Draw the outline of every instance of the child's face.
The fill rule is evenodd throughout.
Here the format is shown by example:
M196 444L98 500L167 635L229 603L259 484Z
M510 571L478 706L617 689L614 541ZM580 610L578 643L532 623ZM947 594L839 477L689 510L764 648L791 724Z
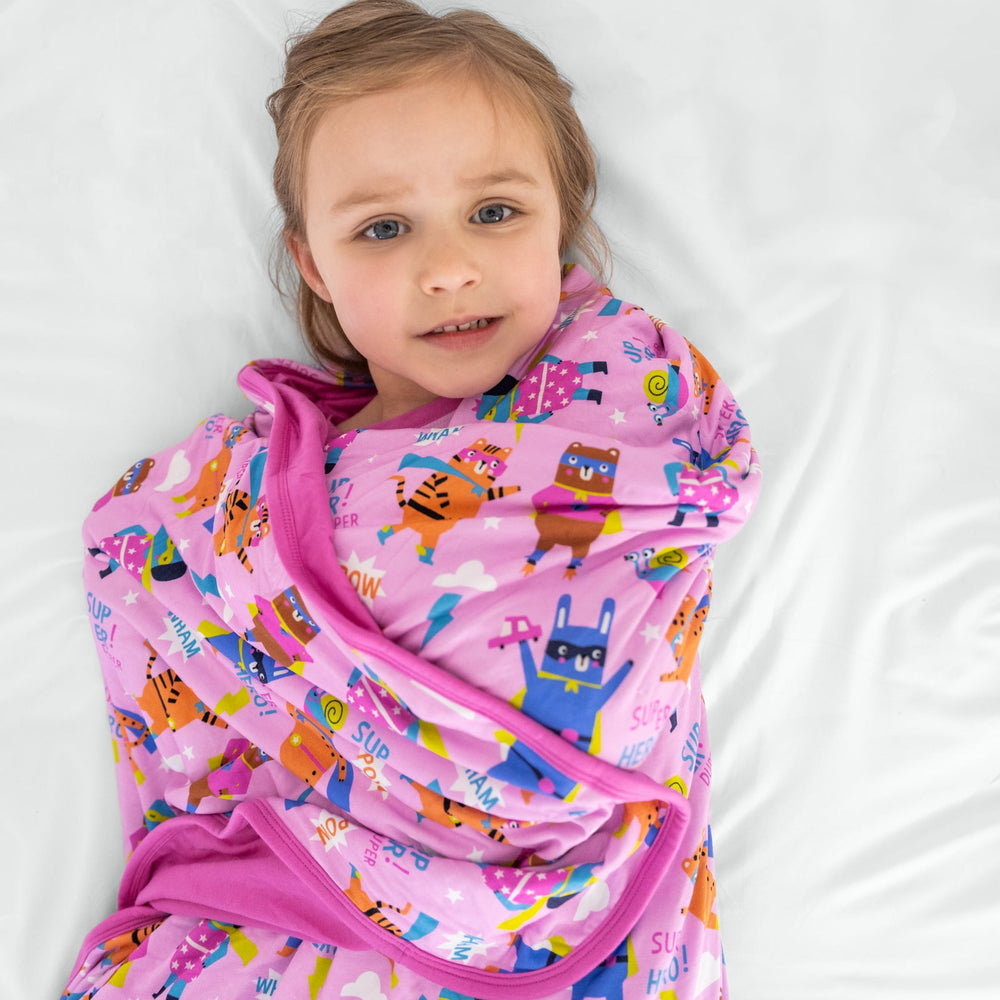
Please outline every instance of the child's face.
M349 342L367 359L379 396L382 420L439 397L461 398L478 394L498 383L520 356L534 349L556 315L560 290L560 209L543 144L535 126L500 102L494 106L474 84L439 80L363 97L331 107L322 119L309 146L306 165L305 240L290 240L290 249L312 290L332 303ZM469 330L447 330L471 323Z

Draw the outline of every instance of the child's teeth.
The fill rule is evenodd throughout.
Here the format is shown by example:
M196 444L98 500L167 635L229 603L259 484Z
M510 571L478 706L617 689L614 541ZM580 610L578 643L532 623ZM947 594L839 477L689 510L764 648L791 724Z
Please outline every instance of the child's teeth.
M433 332L451 332L466 331L472 328L482 328L488 323L488 319L480 319L468 323L456 326L452 325L438 328Z

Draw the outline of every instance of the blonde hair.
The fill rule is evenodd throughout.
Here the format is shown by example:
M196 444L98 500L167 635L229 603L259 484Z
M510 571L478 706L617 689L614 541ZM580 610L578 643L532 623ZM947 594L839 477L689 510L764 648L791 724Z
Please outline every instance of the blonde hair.
M314 28L288 41L283 85L268 97L267 107L276 128L278 147L273 173L274 190L284 219L274 281L286 295L291 280L299 322L310 349L319 362L364 373L368 366L350 345L336 317L334 306L314 293L298 273L285 246L288 237L305 238L305 163L309 145L320 118L333 104L443 75L465 76L481 84L488 95L497 95L539 127L559 200L562 225L559 250L564 259L574 248L600 279L609 256L606 242L592 218L597 167L592 147L571 102L572 89L543 52L484 12L462 9L435 16L409 0L354 0L323 18Z

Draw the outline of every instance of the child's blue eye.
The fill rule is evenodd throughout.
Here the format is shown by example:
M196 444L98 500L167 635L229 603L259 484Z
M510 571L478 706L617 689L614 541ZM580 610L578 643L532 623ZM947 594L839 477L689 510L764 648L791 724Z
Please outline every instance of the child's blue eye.
M396 238L402 231L402 226L398 221L389 219L376 222L363 231L362 235L369 238L373 238L379 240L386 240Z
M505 221L513 213L513 209L508 206L497 204L485 206L477 210L473 218L476 222L489 224Z

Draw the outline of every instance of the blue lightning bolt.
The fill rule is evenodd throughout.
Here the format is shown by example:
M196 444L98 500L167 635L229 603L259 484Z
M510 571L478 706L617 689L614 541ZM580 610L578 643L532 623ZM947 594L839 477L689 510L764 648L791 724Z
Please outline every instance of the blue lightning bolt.
M430 624L421 644L421 649L437 634L453 621L452 612L461 600L461 595L452 593L445 593L434 604L428 613L427 617Z

